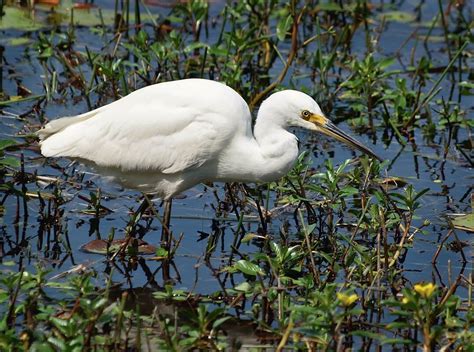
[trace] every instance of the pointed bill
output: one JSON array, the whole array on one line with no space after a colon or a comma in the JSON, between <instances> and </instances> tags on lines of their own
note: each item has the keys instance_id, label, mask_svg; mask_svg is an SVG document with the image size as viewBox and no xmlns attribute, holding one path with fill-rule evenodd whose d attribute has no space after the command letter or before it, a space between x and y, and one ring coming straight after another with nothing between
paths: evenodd
<instances>
[{"instance_id":1,"label":"pointed bill","mask_svg":"<svg viewBox=\"0 0 474 352\"><path fill-rule=\"evenodd\" d=\"M333 138L346 144L351 148L356 149L380 161L383 160L379 157L367 147L355 139L350 136L335 125L327 118L321 115L313 114L309 119L309 121L315 124L319 129L319 131Z\"/></svg>"}]
</instances>

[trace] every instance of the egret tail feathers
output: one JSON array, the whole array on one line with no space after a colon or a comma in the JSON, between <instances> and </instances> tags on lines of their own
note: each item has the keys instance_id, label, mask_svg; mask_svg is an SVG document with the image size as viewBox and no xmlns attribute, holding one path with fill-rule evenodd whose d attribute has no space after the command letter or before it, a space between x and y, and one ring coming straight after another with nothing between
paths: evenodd
<instances>
[{"instance_id":1,"label":"egret tail feathers","mask_svg":"<svg viewBox=\"0 0 474 352\"><path fill-rule=\"evenodd\" d=\"M97 115L101 109L97 109L80 115L60 118L52 121L47 124L41 129L36 132L36 134L40 140L40 144L41 152L44 156L49 157L67 156L70 149L74 147L74 143L72 143L71 138L74 139L68 132L68 128L81 123Z\"/></svg>"},{"instance_id":2,"label":"egret tail feathers","mask_svg":"<svg viewBox=\"0 0 474 352\"><path fill-rule=\"evenodd\" d=\"M39 138L41 142L45 140L49 137L55 134L60 132L66 128L70 126L81 122L89 119L93 117L98 114L101 109L97 109L92 111L79 115L68 117L59 118L59 119L51 121L42 128L35 133Z\"/></svg>"}]
</instances>

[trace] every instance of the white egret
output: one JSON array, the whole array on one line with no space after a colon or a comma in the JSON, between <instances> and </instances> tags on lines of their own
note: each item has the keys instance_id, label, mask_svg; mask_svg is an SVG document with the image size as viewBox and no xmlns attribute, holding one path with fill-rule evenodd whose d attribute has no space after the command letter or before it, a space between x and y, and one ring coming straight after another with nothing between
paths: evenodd
<instances>
[{"instance_id":1,"label":"white egret","mask_svg":"<svg viewBox=\"0 0 474 352\"><path fill-rule=\"evenodd\" d=\"M169 225L169 213L173 196L199 183L210 181L266 182L279 179L291 169L298 155L298 138L288 130L294 126L328 135L377 159L373 152L335 126L322 112L319 106L309 95L293 90L285 90L273 94L261 104L254 127L248 105L238 93L224 84L204 79L187 79L156 84L140 89L119 100L97 109L78 116L60 118L49 123L37 133L40 139L41 153L46 157L65 157L82 161L93 166L100 173L110 177L126 187L157 195L165 201L165 225Z\"/></svg>"}]
</instances>

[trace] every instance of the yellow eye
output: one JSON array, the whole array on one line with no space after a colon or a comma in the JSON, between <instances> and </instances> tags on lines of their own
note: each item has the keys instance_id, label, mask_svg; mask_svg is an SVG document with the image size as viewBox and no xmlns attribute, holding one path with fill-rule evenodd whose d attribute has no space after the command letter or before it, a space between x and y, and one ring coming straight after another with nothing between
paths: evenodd
<instances>
[{"instance_id":1,"label":"yellow eye","mask_svg":"<svg viewBox=\"0 0 474 352\"><path fill-rule=\"evenodd\" d=\"M306 110L303 110L302 112L302 116L304 119L308 119L309 118L311 114L310 111Z\"/></svg>"}]
</instances>

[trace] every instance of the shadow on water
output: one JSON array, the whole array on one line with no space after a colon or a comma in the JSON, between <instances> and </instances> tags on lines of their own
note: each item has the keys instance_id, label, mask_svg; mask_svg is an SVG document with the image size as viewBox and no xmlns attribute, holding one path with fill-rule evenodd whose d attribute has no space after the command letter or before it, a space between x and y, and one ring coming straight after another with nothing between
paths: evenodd
<instances>
[{"instance_id":1,"label":"shadow on water","mask_svg":"<svg viewBox=\"0 0 474 352\"><path fill-rule=\"evenodd\" d=\"M138 311L144 315L154 317L160 321L164 321L169 320L173 326L183 326L196 324L200 299L187 299L184 296L182 301L170 299L167 300L155 298L156 294L156 290L147 288L137 288L124 290L118 288L110 291L110 300L119 300L125 297L125 309L132 311ZM259 329L257 324L251 320L237 319L239 318L229 316L223 323L221 327L225 333L228 348L232 349L245 350L257 346L271 348L275 348L279 341L278 336ZM153 332L157 337L162 336L165 332L159 328ZM151 349L153 351L153 336L148 336L152 342Z\"/></svg>"}]
</instances>

